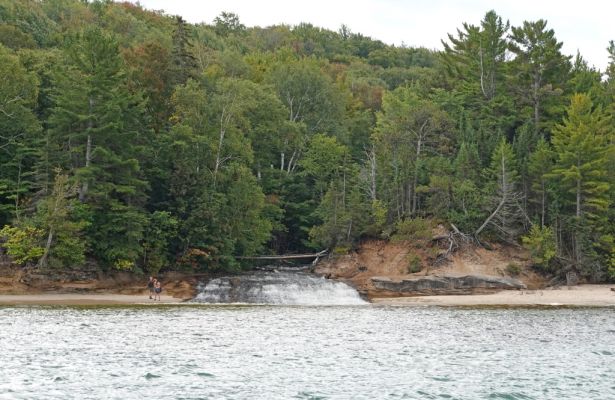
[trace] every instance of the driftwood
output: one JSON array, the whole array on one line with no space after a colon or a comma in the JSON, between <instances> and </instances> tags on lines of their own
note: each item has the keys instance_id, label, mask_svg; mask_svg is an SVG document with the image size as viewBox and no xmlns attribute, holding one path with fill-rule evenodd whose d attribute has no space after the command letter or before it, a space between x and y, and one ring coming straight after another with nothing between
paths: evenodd
<instances>
[{"instance_id":1,"label":"driftwood","mask_svg":"<svg viewBox=\"0 0 615 400\"><path fill-rule=\"evenodd\" d=\"M455 225L451 223L452 230L446 235L439 235L431 239L434 241L448 240L448 246L447 250L443 253L439 254L434 262L434 265L439 265L447 261L454 252L461 247L477 242L472 236L464 233L459 230Z\"/></svg>"},{"instance_id":2,"label":"driftwood","mask_svg":"<svg viewBox=\"0 0 615 400\"><path fill-rule=\"evenodd\" d=\"M236 257L237 259L248 260L267 260L278 261L298 259L310 259L315 258L313 259L317 260L328 253L328 248L317 253L307 254L299 254L277 255L251 256L244 256Z\"/></svg>"}]
</instances>

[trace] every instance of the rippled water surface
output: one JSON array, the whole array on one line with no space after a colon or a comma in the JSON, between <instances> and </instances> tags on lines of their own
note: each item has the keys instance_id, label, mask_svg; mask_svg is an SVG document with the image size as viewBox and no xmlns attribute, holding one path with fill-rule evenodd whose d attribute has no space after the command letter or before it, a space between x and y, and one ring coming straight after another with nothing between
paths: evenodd
<instances>
[{"instance_id":1,"label":"rippled water surface","mask_svg":"<svg viewBox=\"0 0 615 400\"><path fill-rule=\"evenodd\" d=\"M353 307L177 306L173 307L92 308L0 307L0 399L19 399L321 399L615 399L615 309L467 309L357 306Z\"/></svg>"}]
</instances>

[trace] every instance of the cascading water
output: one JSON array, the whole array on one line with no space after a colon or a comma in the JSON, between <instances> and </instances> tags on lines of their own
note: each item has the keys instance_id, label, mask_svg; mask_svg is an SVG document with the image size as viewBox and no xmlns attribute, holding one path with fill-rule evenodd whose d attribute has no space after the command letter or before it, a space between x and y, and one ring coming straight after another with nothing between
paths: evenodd
<instances>
[{"instance_id":1,"label":"cascading water","mask_svg":"<svg viewBox=\"0 0 615 400\"><path fill-rule=\"evenodd\" d=\"M366 304L355 289L344 283L331 280L302 272L293 272L282 271L278 272L258 272L242 275L227 277L216 278L199 287L198 294L192 301L203 303L246 303L292 305L355 305Z\"/></svg>"}]
</instances>

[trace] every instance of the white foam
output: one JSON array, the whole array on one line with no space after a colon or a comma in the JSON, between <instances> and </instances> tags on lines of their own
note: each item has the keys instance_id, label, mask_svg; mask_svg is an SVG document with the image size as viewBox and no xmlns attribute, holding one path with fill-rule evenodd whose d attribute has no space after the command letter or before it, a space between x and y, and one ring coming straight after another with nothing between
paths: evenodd
<instances>
[{"instance_id":1,"label":"white foam","mask_svg":"<svg viewBox=\"0 0 615 400\"><path fill-rule=\"evenodd\" d=\"M244 275L216 278L201 287L198 294L193 301L204 303L240 303L263 304L296 305L357 305L366 304L355 289L342 282L335 281L300 272L257 272Z\"/></svg>"}]
</instances>

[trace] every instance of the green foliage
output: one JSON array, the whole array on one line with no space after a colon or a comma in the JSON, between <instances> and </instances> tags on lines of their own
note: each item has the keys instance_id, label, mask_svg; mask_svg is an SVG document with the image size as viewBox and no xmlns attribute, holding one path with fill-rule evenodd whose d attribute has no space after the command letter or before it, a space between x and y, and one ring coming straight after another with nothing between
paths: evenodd
<instances>
[{"instance_id":1,"label":"green foliage","mask_svg":"<svg viewBox=\"0 0 615 400\"><path fill-rule=\"evenodd\" d=\"M120 260L137 260L141 253L140 241L146 218L138 205L143 204L146 184L139 175L139 141L134 139L142 132L141 118L144 110L139 98L128 90L117 40L112 36L97 28L91 28L68 38L67 49L69 64L64 72L58 74L55 104L49 119L51 141L54 150L50 155L70 173L78 183L79 200L88 204L93 215L88 228L88 235L93 254L106 265L114 265ZM61 150L66 146L72 150L68 152Z\"/></svg>"},{"instance_id":2,"label":"green foliage","mask_svg":"<svg viewBox=\"0 0 615 400\"><path fill-rule=\"evenodd\" d=\"M52 193L40 202L37 212L34 217L37 225L41 227L47 239L45 250L43 255L39 261L40 266L45 267L49 264L56 267L73 266L78 266L85 261L86 243L83 237L83 231L89 224L88 207L74 199L76 192L76 186L68 182L68 176L57 169Z\"/></svg>"},{"instance_id":3,"label":"green foliage","mask_svg":"<svg viewBox=\"0 0 615 400\"><path fill-rule=\"evenodd\" d=\"M163 211L156 211L149 216L147 225L145 229L142 245L143 249L142 264L150 275L157 275L161 268L169 264L171 257L169 253L169 249L171 241L177 234L178 222L169 212Z\"/></svg>"},{"instance_id":4,"label":"green foliage","mask_svg":"<svg viewBox=\"0 0 615 400\"><path fill-rule=\"evenodd\" d=\"M532 262L543 269L548 269L549 263L556 254L556 247L555 236L552 228L547 226L542 227L538 225L533 225L528 234L522 237L524 247L529 250L532 258Z\"/></svg>"},{"instance_id":5,"label":"green foliage","mask_svg":"<svg viewBox=\"0 0 615 400\"><path fill-rule=\"evenodd\" d=\"M395 226L396 228L395 234L391 237L393 241L422 241L431 239L432 234L431 229L431 221L421 218L409 219L411 218L397 222Z\"/></svg>"},{"instance_id":6,"label":"green foliage","mask_svg":"<svg viewBox=\"0 0 615 400\"><path fill-rule=\"evenodd\" d=\"M375 148L375 154L379 180L383 199L387 200L388 215L407 216L414 217L419 211L425 192L420 190L419 185L428 183L425 168L428 161L426 153L446 154L449 150L447 132L450 127L450 120L447 114L434 102L420 98L412 88L405 87L386 94L383 98L382 111L377 116L377 124L372 136Z\"/></svg>"},{"instance_id":7,"label":"green foliage","mask_svg":"<svg viewBox=\"0 0 615 400\"><path fill-rule=\"evenodd\" d=\"M22 228L6 225L0 231L0 236L3 240L1 246L5 248L8 254L16 264L24 264L28 262L35 262L44 254L44 249L40 245L43 233L42 231L31 226L26 226Z\"/></svg>"},{"instance_id":8,"label":"green foliage","mask_svg":"<svg viewBox=\"0 0 615 400\"><path fill-rule=\"evenodd\" d=\"M49 265L61 268L67 266L81 266L85 261L86 243L81 237L75 237L67 236L63 233L56 236L54 247L51 249Z\"/></svg>"},{"instance_id":9,"label":"green foliage","mask_svg":"<svg viewBox=\"0 0 615 400\"><path fill-rule=\"evenodd\" d=\"M94 262L103 267L154 273L163 269L239 271L238 257L264 253L301 252L316 248L352 248L363 236L424 241L431 235L430 221L438 221L481 239L516 243L524 236L546 266L553 251L595 280L605 279L612 265L615 231L615 157L612 114L615 100L615 44L608 44L609 65L604 72L591 68L579 53L572 64L545 20L525 21L515 27L494 11L488 11L476 26L462 21L456 33L445 38L444 51L389 45L343 27L336 32L307 23L246 28L235 14L224 12L208 24L191 24L180 18L127 2L0 0L0 226L33 227L32 246L44 246L37 265L61 268ZM557 242L550 243L546 232L526 231L532 224L557 230Z\"/></svg>"},{"instance_id":10,"label":"green foliage","mask_svg":"<svg viewBox=\"0 0 615 400\"><path fill-rule=\"evenodd\" d=\"M608 268L608 274L611 280L615 280L615 252L614 250L611 254L609 261Z\"/></svg>"},{"instance_id":11,"label":"green foliage","mask_svg":"<svg viewBox=\"0 0 615 400\"><path fill-rule=\"evenodd\" d=\"M422 259L416 254L411 253L406 257L407 261L407 273L411 274L414 273L420 272L422 268Z\"/></svg>"},{"instance_id":12,"label":"green foliage","mask_svg":"<svg viewBox=\"0 0 615 400\"><path fill-rule=\"evenodd\" d=\"M589 265L596 249L602 254L602 262L606 263L606 255L610 249L609 236L607 231L609 215L608 211L612 203L612 179L606 172L609 165L613 165L613 127L609 115L599 107L594 108L590 98L586 94L573 95L564 123L555 127L552 138L556 159L552 170L547 176L557 181L557 194L562 203L563 211L569 215L564 228L573 245L575 261L580 267L584 264Z\"/></svg>"},{"instance_id":13,"label":"green foliage","mask_svg":"<svg viewBox=\"0 0 615 400\"><path fill-rule=\"evenodd\" d=\"M509 263L506 268L506 273L512 276L518 276L521 272L521 268L518 264L514 263Z\"/></svg>"},{"instance_id":14,"label":"green foliage","mask_svg":"<svg viewBox=\"0 0 615 400\"><path fill-rule=\"evenodd\" d=\"M489 216L473 233L477 235L487 228L505 240L514 240L523 230L523 210L520 204L521 193L518 189L519 175L517 171L518 164L512 147L503 137L493 153L490 167L485 171L485 175L488 179L485 189L487 200Z\"/></svg>"},{"instance_id":15,"label":"green foliage","mask_svg":"<svg viewBox=\"0 0 615 400\"><path fill-rule=\"evenodd\" d=\"M337 246L333 248L332 253L335 255L344 255L349 253L351 249L349 246Z\"/></svg>"},{"instance_id":16,"label":"green foliage","mask_svg":"<svg viewBox=\"0 0 615 400\"><path fill-rule=\"evenodd\" d=\"M17 55L0 45L0 74L2 78L0 86L0 166L0 224L9 223L13 217L19 219L21 210L34 187L33 168L42 145L40 136L41 124L37 119L34 110L38 93L38 79L35 74L28 72Z\"/></svg>"},{"instance_id":17,"label":"green foliage","mask_svg":"<svg viewBox=\"0 0 615 400\"><path fill-rule=\"evenodd\" d=\"M535 132L550 128L557 117L560 117L563 110L563 99L561 95L570 69L569 57L561 54L562 43L558 42L552 29L547 29L547 20L540 19L536 21L524 21L522 26L512 28L511 40L509 44L509 50L516 56L511 65L515 75L514 83L520 90L521 95L518 102L525 107L523 111L527 118L532 119Z\"/></svg>"},{"instance_id":18,"label":"green foliage","mask_svg":"<svg viewBox=\"0 0 615 400\"><path fill-rule=\"evenodd\" d=\"M536 212L540 215L541 221L541 226L545 225L548 202L550 195L553 191L552 184L549 180L548 176L553 167L554 158L554 154L549 144L543 138L537 143L535 151L530 154L527 165L528 175L531 182L529 200L536 208Z\"/></svg>"},{"instance_id":19,"label":"green foliage","mask_svg":"<svg viewBox=\"0 0 615 400\"><path fill-rule=\"evenodd\" d=\"M381 235L386 226L387 218L387 210L382 201L377 199L371 201L371 213L372 221L366 229L366 233L369 235L379 237L377 236Z\"/></svg>"}]
</instances>

